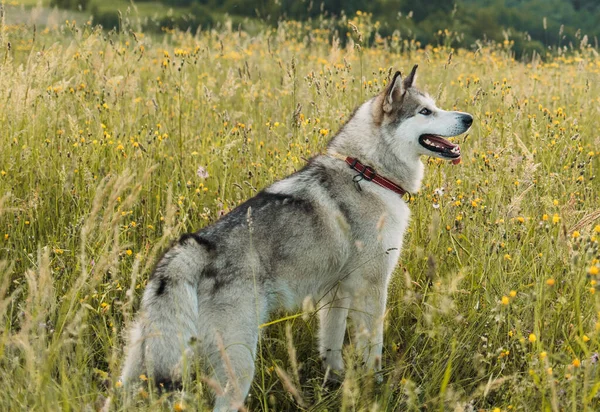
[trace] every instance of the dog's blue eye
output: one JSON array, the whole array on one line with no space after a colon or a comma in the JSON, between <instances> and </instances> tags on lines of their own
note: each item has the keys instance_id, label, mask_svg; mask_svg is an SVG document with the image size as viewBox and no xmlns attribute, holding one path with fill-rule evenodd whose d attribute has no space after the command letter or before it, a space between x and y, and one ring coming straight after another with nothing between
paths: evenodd
<instances>
[{"instance_id":1,"label":"dog's blue eye","mask_svg":"<svg viewBox=\"0 0 600 412\"><path fill-rule=\"evenodd\" d=\"M427 116L433 113L432 112L432 111L426 108L423 108L419 113L423 115Z\"/></svg>"}]
</instances>

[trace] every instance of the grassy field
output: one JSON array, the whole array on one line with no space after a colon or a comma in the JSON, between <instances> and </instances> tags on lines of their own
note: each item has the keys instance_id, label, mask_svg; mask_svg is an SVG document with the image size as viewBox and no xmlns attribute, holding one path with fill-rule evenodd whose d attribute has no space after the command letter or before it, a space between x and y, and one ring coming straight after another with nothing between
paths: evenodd
<instances>
[{"instance_id":1,"label":"grassy field","mask_svg":"<svg viewBox=\"0 0 600 412\"><path fill-rule=\"evenodd\" d=\"M0 28L0 315L0 379L3 389L0 410L94 410L110 397L113 410L201 410L211 404L209 390L201 380L187 384L185 392L166 397L146 390L127 403L117 379L123 358L123 337L157 256L181 233L207 225L265 186L303 166L309 157L318 153L356 106L381 89L392 67L406 71L417 62L420 66L419 84L437 98L440 107L471 112L476 118L471 132L460 140L464 161L459 167L427 158L425 185L411 199L412 219L401 261L391 286L384 347L384 382L379 385L355 366L351 344L345 356L350 369L341 388L324 388L316 344L317 321L313 312L265 326L254 384L247 404L250 410L328 410L583 411L600 409L600 308L596 286L599 269L600 210L598 173L600 165L600 57L584 40L580 45L521 63L511 58L511 43L479 46L476 51L451 50L443 46L421 48L405 38L374 39L372 47L360 47L357 34L343 43L333 41L326 20L318 30L291 22L253 36L227 27L195 36L175 31L159 37L128 31L108 34L85 25L62 24L54 30L4 25ZM377 28L362 14L351 21L366 39ZM281 369L291 378L283 385Z\"/></svg>"},{"instance_id":2,"label":"grassy field","mask_svg":"<svg viewBox=\"0 0 600 412\"><path fill-rule=\"evenodd\" d=\"M137 26L150 24L157 20L156 26L160 21L169 17L176 18L190 13L190 7L170 7L161 2L155 1L132 2L127 0L92 0L85 11L60 9L50 6L50 0L8 0L5 4L5 21L9 24L27 24L54 28L68 20L75 20L81 23L85 22L93 17L95 24L99 20L107 24L105 20L99 19L97 15L108 14L115 14L114 21L118 22L117 13L121 13L122 18L127 20ZM220 18L221 14L215 13ZM105 27L109 29L113 27Z\"/></svg>"},{"instance_id":3,"label":"grassy field","mask_svg":"<svg viewBox=\"0 0 600 412\"><path fill-rule=\"evenodd\" d=\"M120 10L124 13L129 8L136 9L142 16L150 16L153 14L166 14L168 10L173 8L165 4L158 1L152 1L132 2L128 0L91 0L89 4L89 8L97 7L98 10L103 11L112 10L110 11ZM50 7L51 1L49 0L6 0L6 6L10 6L14 7L21 6L29 8L34 7ZM176 6L174 9L179 9Z\"/></svg>"}]
</instances>

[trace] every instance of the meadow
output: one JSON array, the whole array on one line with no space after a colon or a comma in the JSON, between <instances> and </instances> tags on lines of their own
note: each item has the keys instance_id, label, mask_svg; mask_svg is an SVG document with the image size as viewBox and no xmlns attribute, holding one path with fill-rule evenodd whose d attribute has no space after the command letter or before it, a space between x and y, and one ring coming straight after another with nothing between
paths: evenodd
<instances>
[{"instance_id":1,"label":"meadow","mask_svg":"<svg viewBox=\"0 0 600 412\"><path fill-rule=\"evenodd\" d=\"M476 117L471 132L458 138L464 158L461 165L425 158L426 176L421 191L410 196L412 219L399 266L392 281L386 323L383 382L379 384L357 366L350 339L345 358L349 370L341 387L325 386L316 348L317 314L308 309L299 316L280 312L263 330L255 379L247 405L249 410L372 411L452 410L457 411L591 411L600 409L600 305L597 281L600 270L600 180L600 56L584 37L579 44L549 49L547 55L515 60L510 39L500 43L480 42L470 50L449 48L454 32L439 32L440 44L424 46L397 35L381 39L370 16L359 12L347 22L354 30L348 38L337 39L328 20L318 20L315 27L289 21L251 34L227 24L198 34L168 30L162 35L147 35L124 23L122 32L106 32L85 22L67 21L48 29L4 24L0 27L0 353L1 410L100 410L110 397L110 410L204 410L210 407L210 390L205 380L186 382L185 391L166 396L147 389L126 400L119 380L125 334L155 260L179 234L204 227L275 180L300 169L312 155L319 154L356 106L380 91L395 68L404 72L419 63L419 85L437 99L439 107L469 112Z\"/></svg>"}]
</instances>

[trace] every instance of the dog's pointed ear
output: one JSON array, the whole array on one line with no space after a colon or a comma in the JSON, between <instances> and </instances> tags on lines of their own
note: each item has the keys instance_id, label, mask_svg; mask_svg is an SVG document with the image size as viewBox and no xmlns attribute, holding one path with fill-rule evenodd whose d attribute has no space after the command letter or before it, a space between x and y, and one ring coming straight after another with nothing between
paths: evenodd
<instances>
[{"instance_id":1,"label":"dog's pointed ear","mask_svg":"<svg viewBox=\"0 0 600 412\"><path fill-rule=\"evenodd\" d=\"M405 78L403 82L403 86L405 90L410 88L414 86L416 79L416 70L417 72L418 65L414 65L409 75Z\"/></svg>"},{"instance_id":2,"label":"dog's pointed ear","mask_svg":"<svg viewBox=\"0 0 600 412\"><path fill-rule=\"evenodd\" d=\"M384 99L382 108L385 113L390 113L392 110L394 105L400 103L405 92L401 75L401 71L396 71L391 81L385 91Z\"/></svg>"}]
</instances>

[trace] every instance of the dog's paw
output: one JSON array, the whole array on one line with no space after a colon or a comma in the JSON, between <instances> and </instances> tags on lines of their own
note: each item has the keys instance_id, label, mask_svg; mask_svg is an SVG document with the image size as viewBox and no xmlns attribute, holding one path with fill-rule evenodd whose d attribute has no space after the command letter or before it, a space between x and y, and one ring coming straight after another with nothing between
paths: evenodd
<instances>
[{"instance_id":1,"label":"dog's paw","mask_svg":"<svg viewBox=\"0 0 600 412\"><path fill-rule=\"evenodd\" d=\"M324 366L324 377L323 386L330 388L337 388L343 383L344 379L344 370L338 369L332 369L329 367Z\"/></svg>"},{"instance_id":2,"label":"dog's paw","mask_svg":"<svg viewBox=\"0 0 600 412\"><path fill-rule=\"evenodd\" d=\"M383 372L381 371L375 371L373 377L375 384L380 385L381 385L384 383L384 379Z\"/></svg>"}]
</instances>

